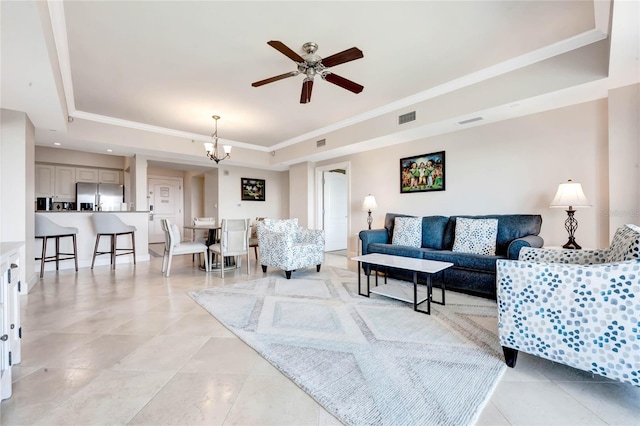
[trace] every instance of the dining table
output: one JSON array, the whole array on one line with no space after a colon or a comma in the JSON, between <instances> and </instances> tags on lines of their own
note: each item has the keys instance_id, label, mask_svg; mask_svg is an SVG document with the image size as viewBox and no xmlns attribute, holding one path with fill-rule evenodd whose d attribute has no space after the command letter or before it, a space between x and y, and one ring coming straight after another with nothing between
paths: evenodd
<instances>
[{"instance_id":1,"label":"dining table","mask_svg":"<svg viewBox=\"0 0 640 426\"><path fill-rule=\"evenodd\" d=\"M195 231L200 230L208 231L207 241L204 243L208 246L220 242L220 234L221 226L212 222L209 224L204 223L196 225L183 225L183 230L192 230L192 240L195 241ZM210 262L208 271L202 264L199 269L207 271L205 272L219 271L221 266L221 262ZM235 258L231 256L225 258L223 263L226 270L235 268Z\"/></svg>"}]
</instances>

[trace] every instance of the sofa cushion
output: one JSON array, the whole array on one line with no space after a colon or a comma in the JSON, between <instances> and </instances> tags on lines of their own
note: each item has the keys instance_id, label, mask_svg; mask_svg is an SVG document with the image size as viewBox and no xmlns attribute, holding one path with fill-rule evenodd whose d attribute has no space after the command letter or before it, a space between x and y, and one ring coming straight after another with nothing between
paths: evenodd
<instances>
[{"instance_id":1,"label":"sofa cushion","mask_svg":"<svg viewBox=\"0 0 640 426\"><path fill-rule=\"evenodd\" d=\"M421 247L422 243L422 218L414 217L395 217L394 231L392 239L392 244L414 247Z\"/></svg>"},{"instance_id":2,"label":"sofa cushion","mask_svg":"<svg viewBox=\"0 0 640 426\"><path fill-rule=\"evenodd\" d=\"M455 224L458 217L477 219L498 219L498 230L496 244L496 255L506 255L508 246L514 240L529 235L539 235L543 218L539 215L526 215L514 214L512 215L492 215L470 216L451 216L447 224L443 238L443 248L447 250L452 250L455 237Z\"/></svg>"},{"instance_id":3,"label":"sofa cushion","mask_svg":"<svg viewBox=\"0 0 640 426\"><path fill-rule=\"evenodd\" d=\"M448 250L425 250L421 252L424 259L454 263L454 267L495 273L496 269L496 261L499 259L504 259L504 256L493 256L474 254L461 253Z\"/></svg>"},{"instance_id":4,"label":"sofa cushion","mask_svg":"<svg viewBox=\"0 0 640 426\"><path fill-rule=\"evenodd\" d=\"M396 245L384 243L373 243L368 246L368 253L377 253L394 255L406 257L417 258L424 258L422 253L429 249L424 249L411 247L407 246Z\"/></svg>"},{"instance_id":5,"label":"sofa cushion","mask_svg":"<svg viewBox=\"0 0 640 426\"><path fill-rule=\"evenodd\" d=\"M443 249L443 237L449 218L444 216L426 216L422 218L422 247L424 248L439 249L437 250Z\"/></svg>"},{"instance_id":6,"label":"sofa cushion","mask_svg":"<svg viewBox=\"0 0 640 426\"><path fill-rule=\"evenodd\" d=\"M480 254L485 255L495 255L498 219L479 219L459 218L456 224L454 244L452 250L453 252Z\"/></svg>"},{"instance_id":7,"label":"sofa cushion","mask_svg":"<svg viewBox=\"0 0 640 426\"><path fill-rule=\"evenodd\" d=\"M608 262L618 262L635 259L640 257L640 229L638 226L631 224L620 226L616 232L612 240L609 251Z\"/></svg>"}]
</instances>

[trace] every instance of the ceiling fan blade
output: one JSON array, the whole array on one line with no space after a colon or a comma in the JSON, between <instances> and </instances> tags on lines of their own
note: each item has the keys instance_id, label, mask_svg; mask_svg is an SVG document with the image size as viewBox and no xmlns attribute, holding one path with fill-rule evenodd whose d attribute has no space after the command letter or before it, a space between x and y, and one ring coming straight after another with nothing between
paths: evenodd
<instances>
[{"instance_id":1,"label":"ceiling fan blade","mask_svg":"<svg viewBox=\"0 0 640 426\"><path fill-rule=\"evenodd\" d=\"M335 54L322 59L322 64L327 68L358 59L363 58L363 52L357 48L354 47Z\"/></svg>"},{"instance_id":2,"label":"ceiling fan blade","mask_svg":"<svg viewBox=\"0 0 640 426\"><path fill-rule=\"evenodd\" d=\"M281 80L285 78L286 78L298 75L300 73L297 71L292 71L287 73L286 73L276 76L259 81L255 82L251 84L253 87L257 87L270 83Z\"/></svg>"},{"instance_id":3,"label":"ceiling fan blade","mask_svg":"<svg viewBox=\"0 0 640 426\"><path fill-rule=\"evenodd\" d=\"M328 73L325 75L323 75L323 79L338 86L357 94L361 92L364 87L354 82L333 73Z\"/></svg>"},{"instance_id":4,"label":"ceiling fan blade","mask_svg":"<svg viewBox=\"0 0 640 426\"><path fill-rule=\"evenodd\" d=\"M291 59L296 62L300 62L304 63L305 62L303 58L280 41L272 41L267 42L267 44L274 48Z\"/></svg>"},{"instance_id":5,"label":"ceiling fan blade","mask_svg":"<svg viewBox=\"0 0 640 426\"><path fill-rule=\"evenodd\" d=\"M311 79L305 79L303 82L301 94L300 103L304 104L310 102L313 84L313 80Z\"/></svg>"}]
</instances>

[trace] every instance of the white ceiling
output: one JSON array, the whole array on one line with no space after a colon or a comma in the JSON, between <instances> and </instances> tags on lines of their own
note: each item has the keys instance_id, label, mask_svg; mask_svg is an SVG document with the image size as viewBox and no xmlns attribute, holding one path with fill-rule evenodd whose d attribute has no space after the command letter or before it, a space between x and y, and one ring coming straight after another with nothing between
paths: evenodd
<instances>
[{"instance_id":1,"label":"white ceiling","mask_svg":"<svg viewBox=\"0 0 640 426\"><path fill-rule=\"evenodd\" d=\"M463 87L487 83L497 76L511 73L510 84L476 92L490 101L509 97L520 78L527 79L528 98L550 91L545 85L556 74L547 72L538 94L525 70L536 64L536 74L544 67L557 67L557 61L540 62L604 39L608 31L610 1L602 1L372 1L336 2L284 1L230 2L208 1L56 1L48 2L2 2L2 107L28 112L37 129L37 144L49 144L53 139L65 141L66 116L189 137L210 134L213 128L212 114L220 115L219 136L235 145L264 150L281 148L296 141L429 99L434 101ZM299 104L302 75L253 89L251 82L295 70L295 63L265 43L278 39L300 54L302 44L310 40L319 44L318 55L325 56L356 46L364 52L364 58L331 68L332 72L364 85L364 91L357 95L317 78L310 104ZM565 72L552 87L559 90L586 83L585 75L594 80L603 76L575 63L575 81ZM65 147L87 150L93 141L67 139Z\"/></svg>"}]
</instances>

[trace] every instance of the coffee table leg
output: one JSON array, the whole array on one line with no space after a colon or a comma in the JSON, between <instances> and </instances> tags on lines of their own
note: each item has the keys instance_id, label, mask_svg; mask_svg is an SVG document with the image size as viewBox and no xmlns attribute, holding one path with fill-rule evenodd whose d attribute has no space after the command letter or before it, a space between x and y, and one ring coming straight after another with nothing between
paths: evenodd
<instances>
[{"instance_id":1,"label":"coffee table leg","mask_svg":"<svg viewBox=\"0 0 640 426\"><path fill-rule=\"evenodd\" d=\"M361 291L361 278L362 268L362 264L359 260L358 263L358 294L361 296L369 297L369 276L367 276L367 294L363 294Z\"/></svg>"},{"instance_id":2,"label":"coffee table leg","mask_svg":"<svg viewBox=\"0 0 640 426\"><path fill-rule=\"evenodd\" d=\"M444 305L445 305L445 283L443 278L442 282L441 293L442 296L441 301L432 300L432 302L437 304ZM432 288L430 285L430 298L432 298ZM430 274L428 279L430 280Z\"/></svg>"},{"instance_id":3,"label":"coffee table leg","mask_svg":"<svg viewBox=\"0 0 640 426\"><path fill-rule=\"evenodd\" d=\"M427 282L428 296L426 300L420 303L427 302L427 311L423 311L418 309L417 296L417 277L418 275L417 271L414 271L413 274L414 297L413 299L414 311L430 315L431 291L431 285L430 274L427 274Z\"/></svg>"},{"instance_id":4,"label":"coffee table leg","mask_svg":"<svg viewBox=\"0 0 640 426\"><path fill-rule=\"evenodd\" d=\"M378 287L378 265L375 265L375 272L376 270L375 277L375 286Z\"/></svg>"}]
</instances>

